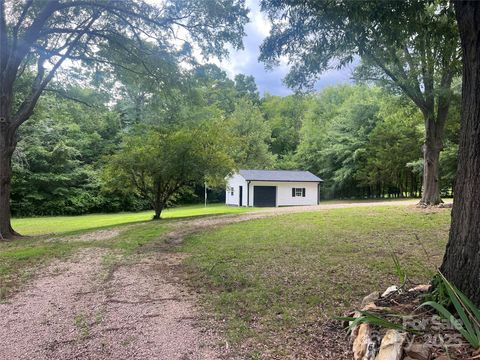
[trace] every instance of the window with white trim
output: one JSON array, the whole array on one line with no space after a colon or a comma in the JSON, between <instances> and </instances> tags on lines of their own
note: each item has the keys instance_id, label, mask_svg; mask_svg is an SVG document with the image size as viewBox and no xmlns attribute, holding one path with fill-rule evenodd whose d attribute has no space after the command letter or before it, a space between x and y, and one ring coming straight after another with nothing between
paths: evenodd
<instances>
[{"instance_id":1,"label":"window with white trim","mask_svg":"<svg viewBox=\"0 0 480 360\"><path fill-rule=\"evenodd\" d=\"M305 197L305 188L292 188L292 197Z\"/></svg>"}]
</instances>

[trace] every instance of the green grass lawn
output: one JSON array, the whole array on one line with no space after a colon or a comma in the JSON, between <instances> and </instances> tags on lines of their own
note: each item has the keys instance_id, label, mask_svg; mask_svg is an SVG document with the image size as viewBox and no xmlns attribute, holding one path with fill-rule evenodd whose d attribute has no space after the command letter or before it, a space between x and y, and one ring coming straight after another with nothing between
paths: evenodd
<instances>
[{"instance_id":1,"label":"green grass lawn","mask_svg":"<svg viewBox=\"0 0 480 360\"><path fill-rule=\"evenodd\" d=\"M146 221L150 220L153 215L153 211L144 211L146 212L128 213L102 214L96 214L77 216L64 216L42 217L23 218L13 219L13 226L16 231L23 235L60 234L101 228L130 223ZM206 207L199 205L182 206L165 210L162 214L162 218L167 219L196 216L222 214L239 213L253 210L250 208L228 207L222 204L213 204Z\"/></svg>"},{"instance_id":2,"label":"green grass lawn","mask_svg":"<svg viewBox=\"0 0 480 360\"><path fill-rule=\"evenodd\" d=\"M446 209L433 210L422 210L411 207L386 207L339 209L317 212L291 214L229 225L217 230L193 236L184 244L182 251L192 254L188 261L188 273L193 285L202 292L205 305L224 324L229 341L249 350L252 357L262 357L265 348L282 358L299 354L300 344L315 344L319 323L326 323L333 317L353 308L365 295L375 290L383 291L387 286L398 282L391 256L396 253L410 278L418 283L428 281L435 266L440 263L447 239L450 220L450 211ZM312 348L322 349L322 345L318 344Z\"/></svg>"},{"instance_id":3,"label":"green grass lawn","mask_svg":"<svg viewBox=\"0 0 480 360\"><path fill-rule=\"evenodd\" d=\"M323 210L318 212L294 213L228 225L192 236L177 250L191 254L185 265L187 279L201 294L202 304L220 320L229 341L254 358L264 356L266 349L276 358L307 357L297 352L309 346L308 355L325 348L319 341L318 335L328 320L356 306L363 296L374 290L381 290L398 281L391 256L396 253L411 280L421 282L427 281L434 266L439 264L446 244L450 219L450 209L424 210L402 205ZM215 205L207 208L192 206L167 210L164 221L145 221L151 218L151 212L122 214L16 219L14 223L16 229L25 234L58 234L46 236L40 236L0 243L0 301L35 273L40 265L87 247L110 249L112 256L134 254L140 251L159 251L157 245L162 244L162 235L181 217L242 212L252 210ZM79 241L77 235L89 229L108 228L123 228L122 232L113 238L100 240L93 238ZM132 226L122 226L130 223L137 223Z\"/></svg>"}]
</instances>

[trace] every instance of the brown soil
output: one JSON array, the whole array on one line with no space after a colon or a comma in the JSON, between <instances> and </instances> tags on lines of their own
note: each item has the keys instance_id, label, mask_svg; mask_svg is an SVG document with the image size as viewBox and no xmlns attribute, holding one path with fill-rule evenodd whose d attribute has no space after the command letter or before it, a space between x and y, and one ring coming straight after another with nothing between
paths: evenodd
<instances>
[{"instance_id":1,"label":"brown soil","mask_svg":"<svg viewBox=\"0 0 480 360\"><path fill-rule=\"evenodd\" d=\"M75 237L71 238L75 241L97 241L111 239L119 235L120 234L120 230L116 229L109 229L107 230L99 230L87 233L77 237Z\"/></svg>"}]
</instances>

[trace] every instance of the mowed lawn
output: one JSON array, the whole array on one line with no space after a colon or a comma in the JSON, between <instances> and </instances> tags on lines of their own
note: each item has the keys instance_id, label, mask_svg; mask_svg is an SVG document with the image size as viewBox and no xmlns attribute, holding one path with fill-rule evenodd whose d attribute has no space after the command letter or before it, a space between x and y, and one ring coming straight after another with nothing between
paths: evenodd
<instances>
[{"instance_id":1,"label":"mowed lawn","mask_svg":"<svg viewBox=\"0 0 480 360\"><path fill-rule=\"evenodd\" d=\"M344 333L338 329L340 323L330 320L356 306L363 296L375 290L383 291L387 286L398 282L391 254L397 255L412 282L427 282L435 266L440 263L448 235L450 209L418 209L411 205L392 205L323 210L315 212L291 213L227 225L188 237L177 250L192 255L186 259L183 276L201 294L200 299L206 311L219 320L213 326L221 326L228 342L246 358L321 358L329 344L344 342ZM207 208L196 206L172 209L165 213L166 221L145 221L151 218L151 213L99 215L21 219L15 219L16 229L25 234L48 234L55 233L60 235L38 236L7 242L0 242L0 301L7 297L37 271L38 266L85 248L96 247L106 249L111 256L136 254L141 246L143 251L159 251L157 246L143 246L163 240L162 236L176 225L174 218L250 211L218 205ZM117 229L121 232L111 238L80 237L82 232L96 228ZM331 326L336 326L337 335L333 334ZM138 223L133 226L123 227L128 223Z\"/></svg>"},{"instance_id":2,"label":"mowed lawn","mask_svg":"<svg viewBox=\"0 0 480 360\"><path fill-rule=\"evenodd\" d=\"M143 211L145 212L127 213L101 214L95 214L76 216L60 216L23 218L13 219L13 226L16 231L23 235L32 235L59 234L101 228L130 223L147 221L152 219L153 211ZM167 219L186 217L238 213L252 211L252 208L229 207L222 204L213 204L206 207L202 205L181 206L165 210L162 214L162 218Z\"/></svg>"},{"instance_id":3,"label":"mowed lawn","mask_svg":"<svg viewBox=\"0 0 480 360\"><path fill-rule=\"evenodd\" d=\"M229 225L222 228L193 236L184 243L182 250L192 255L187 261L188 275L192 285L201 292L204 305L223 324L228 341L238 346L252 358L262 358L265 354L278 358L310 358L311 354L325 355L325 339L320 336L331 323L332 318L352 309L366 295L375 290L382 291L388 286L399 282L392 259L393 253L397 256L412 282L420 283L428 281L435 266L440 263L448 236L450 209L423 210L410 206L386 207L355 208L291 214ZM327 336L328 343L337 341Z\"/></svg>"}]
</instances>

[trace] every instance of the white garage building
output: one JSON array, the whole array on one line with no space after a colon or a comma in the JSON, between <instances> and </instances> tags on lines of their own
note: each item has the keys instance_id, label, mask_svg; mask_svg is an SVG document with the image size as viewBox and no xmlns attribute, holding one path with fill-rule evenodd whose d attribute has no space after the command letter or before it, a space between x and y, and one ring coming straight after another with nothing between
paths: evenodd
<instances>
[{"instance_id":1,"label":"white garage building","mask_svg":"<svg viewBox=\"0 0 480 360\"><path fill-rule=\"evenodd\" d=\"M232 175L227 179L226 197L226 205L235 206L246 206L265 207L288 206L315 205L320 203L320 184L323 180L308 171L274 170L239 170L239 172Z\"/></svg>"}]
</instances>

